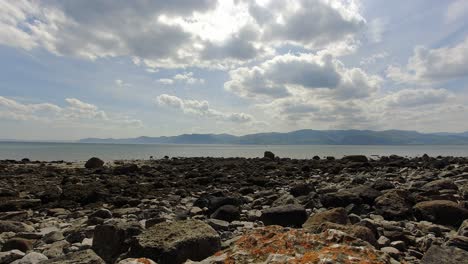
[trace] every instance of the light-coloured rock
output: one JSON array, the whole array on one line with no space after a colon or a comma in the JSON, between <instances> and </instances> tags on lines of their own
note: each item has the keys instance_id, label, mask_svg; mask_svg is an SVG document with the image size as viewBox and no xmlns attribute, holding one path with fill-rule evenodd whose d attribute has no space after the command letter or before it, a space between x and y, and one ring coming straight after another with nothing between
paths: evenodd
<instances>
[{"instance_id":1,"label":"light-coloured rock","mask_svg":"<svg viewBox=\"0 0 468 264\"><path fill-rule=\"evenodd\" d=\"M220 238L216 231L209 225L199 220L186 220L169 223L163 223L157 224L146 230L135 238L134 244L132 244L129 255L131 257L146 257L158 262L160 264L175 263L173 264L182 263L188 259L199 261L211 255L220 249Z\"/></svg>"},{"instance_id":2,"label":"light-coloured rock","mask_svg":"<svg viewBox=\"0 0 468 264\"><path fill-rule=\"evenodd\" d=\"M20 259L13 262L10 264L36 264L41 263L49 258L46 257L46 256L40 253L35 252L31 252L29 253Z\"/></svg>"}]
</instances>

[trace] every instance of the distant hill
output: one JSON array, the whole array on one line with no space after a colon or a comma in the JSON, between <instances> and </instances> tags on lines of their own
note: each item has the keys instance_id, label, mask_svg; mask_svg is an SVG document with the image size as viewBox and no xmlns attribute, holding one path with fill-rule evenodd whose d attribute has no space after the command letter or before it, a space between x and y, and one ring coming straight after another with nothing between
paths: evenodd
<instances>
[{"instance_id":1,"label":"distant hill","mask_svg":"<svg viewBox=\"0 0 468 264\"><path fill-rule=\"evenodd\" d=\"M414 131L394 130L377 131L367 130L315 130L306 129L283 133L260 133L237 136L226 134L184 134L177 136L147 137L145 136L134 138L113 139L87 138L79 140L80 143L107 143L134 144L138 143L145 144L242 144L265 145L338 145L440 145L468 145L468 132L460 133L422 133Z\"/></svg>"}]
</instances>

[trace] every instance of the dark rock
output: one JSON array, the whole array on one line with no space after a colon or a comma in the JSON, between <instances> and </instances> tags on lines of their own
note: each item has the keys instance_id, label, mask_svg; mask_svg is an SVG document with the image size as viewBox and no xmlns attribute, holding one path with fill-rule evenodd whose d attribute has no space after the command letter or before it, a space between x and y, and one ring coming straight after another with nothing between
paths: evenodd
<instances>
[{"instance_id":1,"label":"dark rock","mask_svg":"<svg viewBox=\"0 0 468 264\"><path fill-rule=\"evenodd\" d=\"M312 185L307 183L299 183L301 184L297 184L291 187L290 192L294 197L302 196L307 195L311 192L315 190L314 189Z\"/></svg>"},{"instance_id":2,"label":"dark rock","mask_svg":"<svg viewBox=\"0 0 468 264\"><path fill-rule=\"evenodd\" d=\"M0 263L3 264L7 264L12 263L12 262L25 256L25 253L22 252L18 250L13 250L5 252L0 252Z\"/></svg>"},{"instance_id":3,"label":"dark rock","mask_svg":"<svg viewBox=\"0 0 468 264\"><path fill-rule=\"evenodd\" d=\"M344 157L343 156L342 160L354 162L368 162L368 158L364 155L349 155Z\"/></svg>"},{"instance_id":4,"label":"dark rock","mask_svg":"<svg viewBox=\"0 0 468 264\"><path fill-rule=\"evenodd\" d=\"M63 191L61 187L57 185L53 185L48 187L42 192L38 194L39 197L43 203L47 203L59 200L61 197L63 193Z\"/></svg>"},{"instance_id":5,"label":"dark rock","mask_svg":"<svg viewBox=\"0 0 468 264\"><path fill-rule=\"evenodd\" d=\"M199 198L194 202L194 206L196 206L202 208L207 207L209 212L209 213L213 213L215 210L224 205L230 205L239 206L242 202L239 198L235 197L219 197L211 195L207 195Z\"/></svg>"},{"instance_id":6,"label":"dark rock","mask_svg":"<svg viewBox=\"0 0 468 264\"><path fill-rule=\"evenodd\" d=\"M98 209L98 210L92 213L89 217L90 218L98 217L104 219L112 218L112 212L110 210L106 209Z\"/></svg>"},{"instance_id":7,"label":"dark rock","mask_svg":"<svg viewBox=\"0 0 468 264\"><path fill-rule=\"evenodd\" d=\"M104 165L104 161L96 157L91 157L85 164L85 168L92 169L100 168Z\"/></svg>"},{"instance_id":8,"label":"dark rock","mask_svg":"<svg viewBox=\"0 0 468 264\"><path fill-rule=\"evenodd\" d=\"M274 152L273 154L271 151L265 151L264 154L264 158L272 160L276 159L275 158Z\"/></svg>"},{"instance_id":9,"label":"dark rock","mask_svg":"<svg viewBox=\"0 0 468 264\"><path fill-rule=\"evenodd\" d=\"M263 210L260 219L266 225L278 225L286 227L300 227L307 219L307 214L303 206L297 205L284 205Z\"/></svg>"},{"instance_id":10,"label":"dark rock","mask_svg":"<svg viewBox=\"0 0 468 264\"><path fill-rule=\"evenodd\" d=\"M440 264L444 263L457 264L466 264L468 259L468 252L461 249L454 247L439 246L435 245L430 247L428 251L426 252L421 260L421 264Z\"/></svg>"},{"instance_id":11,"label":"dark rock","mask_svg":"<svg viewBox=\"0 0 468 264\"><path fill-rule=\"evenodd\" d=\"M33 249L33 241L27 239L19 238L12 238L8 240L3 244L2 251L17 250L19 250L23 252L26 252Z\"/></svg>"},{"instance_id":12,"label":"dark rock","mask_svg":"<svg viewBox=\"0 0 468 264\"><path fill-rule=\"evenodd\" d=\"M0 197L16 197L20 194L18 192L12 189L8 188L0 188Z\"/></svg>"},{"instance_id":13,"label":"dark rock","mask_svg":"<svg viewBox=\"0 0 468 264\"><path fill-rule=\"evenodd\" d=\"M362 201L358 194L345 190L341 191L328 193L322 195L320 200L324 207L345 207L349 205L350 204L360 204Z\"/></svg>"},{"instance_id":14,"label":"dark rock","mask_svg":"<svg viewBox=\"0 0 468 264\"><path fill-rule=\"evenodd\" d=\"M130 257L144 257L149 258L161 264L165 264L172 263L177 264L182 263L189 259L196 261L201 260L211 255L220 249L221 244L220 239L216 231L208 225L198 220L186 220L184 221L178 221L170 223L164 223L158 224L146 230L141 234L135 238L129 253Z\"/></svg>"},{"instance_id":15,"label":"dark rock","mask_svg":"<svg viewBox=\"0 0 468 264\"><path fill-rule=\"evenodd\" d=\"M426 220L434 223L454 226L459 227L464 220L468 218L468 210L459 206L458 204L452 201L444 200L435 200L431 201L420 202L413 207L413 213L415 217L419 220Z\"/></svg>"},{"instance_id":16,"label":"dark rock","mask_svg":"<svg viewBox=\"0 0 468 264\"><path fill-rule=\"evenodd\" d=\"M393 183L384 179L377 179L372 185L373 188L380 191L389 189L393 189L395 187Z\"/></svg>"},{"instance_id":17,"label":"dark rock","mask_svg":"<svg viewBox=\"0 0 468 264\"><path fill-rule=\"evenodd\" d=\"M138 172L139 170L139 169L138 165L134 164L126 164L124 165L115 167L113 171L114 174L119 175L125 175Z\"/></svg>"},{"instance_id":18,"label":"dark rock","mask_svg":"<svg viewBox=\"0 0 468 264\"><path fill-rule=\"evenodd\" d=\"M231 222L235 220L239 220L240 218L240 211L238 207L237 206L229 205L224 205L220 207L212 214L211 213L211 218L222 220L226 221Z\"/></svg>"},{"instance_id":19,"label":"dark rock","mask_svg":"<svg viewBox=\"0 0 468 264\"><path fill-rule=\"evenodd\" d=\"M375 199L375 207L378 214L380 214L386 218L391 219L404 219L407 215L411 213L412 204L411 200L407 191L394 189L387 192L380 196Z\"/></svg>"},{"instance_id":20,"label":"dark rock","mask_svg":"<svg viewBox=\"0 0 468 264\"><path fill-rule=\"evenodd\" d=\"M466 251L468 251L468 237L466 236L452 236L446 243L446 245L449 246L457 247Z\"/></svg>"},{"instance_id":21,"label":"dark rock","mask_svg":"<svg viewBox=\"0 0 468 264\"><path fill-rule=\"evenodd\" d=\"M36 208L40 206L41 204L41 200L39 199L17 199L13 200L8 200L0 201L0 212L14 211L18 211L24 209Z\"/></svg>"},{"instance_id":22,"label":"dark rock","mask_svg":"<svg viewBox=\"0 0 468 264\"><path fill-rule=\"evenodd\" d=\"M422 189L426 191L433 192L437 192L441 190L451 189L452 190L456 190L458 189L451 179L441 179L437 180L429 182L422 186Z\"/></svg>"},{"instance_id":23,"label":"dark rock","mask_svg":"<svg viewBox=\"0 0 468 264\"><path fill-rule=\"evenodd\" d=\"M92 249L103 259L108 262L112 262L116 260L119 255L125 252L129 249L130 245L130 239L135 236L141 233L143 229L138 223L116 220L105 224L96 226L94 230Z\"/></svg>"},{"instance_id":24,"label":"dark rock","mask_svg":"<svg viewBox=\"0 0 468 264\"><path fill-rule=\"evenodd\" d=\"M12 232L16 233L23 232L30 232L34 231L34 228L33 227L28 225L21 222L14 221L0 220L0 233L7 232Z\"/></svg>"}]
</instances>

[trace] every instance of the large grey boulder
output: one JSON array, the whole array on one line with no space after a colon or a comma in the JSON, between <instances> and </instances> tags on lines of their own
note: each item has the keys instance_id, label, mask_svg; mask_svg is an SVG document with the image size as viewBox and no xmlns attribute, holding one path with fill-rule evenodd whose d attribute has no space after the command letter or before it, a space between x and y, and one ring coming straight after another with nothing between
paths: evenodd
<instances>
[{"instance_id":1,"label":"large grey boulder","mask_svg":"<svg viewBox=\"0 0 468 264\"><path fill-rule=\"evenodd\" d=\"M130 248L129 257L145 257L153 260L160 264L177 264L185 262L187 259L198 261L210 256L219 250L221 245L220 238L217 232L210 225L198 220L186 220L182 221L177 221L169 223L159 223L149 228L139 235L135 237L134 242Z\"/></svg>"},{"instance_id":2,"label":"large grey boulder","mask_svg":"<svg viewBox=\"0 0 468 264\"><path fill-rule=\"evenodd\" d=\"M439 246L433 245L435 246L430 247L428 251L426 252L421 260L421 264L440 264L444 263L457 264L466 264L468 259L468 252L464 250L454 247Z\"/></svg>"}]
</instances>

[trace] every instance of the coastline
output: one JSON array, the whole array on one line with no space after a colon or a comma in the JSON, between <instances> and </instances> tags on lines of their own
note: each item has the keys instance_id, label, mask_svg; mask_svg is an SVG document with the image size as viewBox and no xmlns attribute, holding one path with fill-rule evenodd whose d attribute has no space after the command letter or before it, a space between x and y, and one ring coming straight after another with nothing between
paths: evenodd
<instances>
[{"instance_id":1,"label":"coastline","mask_svg":"<svg viewBox=\"0 0 468 264\"><path fill-rule=\"evenodd\" d=\"M32 254L44 259L45 263L86 263L92 260L96 263L137 263L139 257L160 263L183 263L189 259L211 263L229 262L238 263L253 261L274 263L274 259L295 261L344 255L377 263L421 263L421 259L466 256L468 228L468 195L468 157L428 157L405 158L393 155L378 158L359 155L348 156L341 159L316 157L308 159L279 158L267 151L264 158L168 158L144 160L102 162L98 159L87 162L0 161L0 226L2 233L0 237L0 260L7 254L14 261ZM284 240L286 236L293 239L287 244L275 244ZM265 246L273 242L277 251L271 251ZM334 255L327 251L332 249L340 253Z\"/></svg>"}]
</instances>

